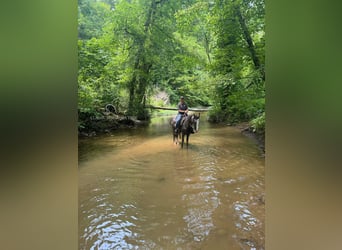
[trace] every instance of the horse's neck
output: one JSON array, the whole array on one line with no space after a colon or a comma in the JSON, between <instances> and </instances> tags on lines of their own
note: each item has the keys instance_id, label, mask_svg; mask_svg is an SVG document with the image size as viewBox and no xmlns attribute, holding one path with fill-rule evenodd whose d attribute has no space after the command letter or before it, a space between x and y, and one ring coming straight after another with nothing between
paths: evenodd
<instances>
[{"instance_id":1,"label":"horse's neck","mask_svg":"<svg viewBox=\"0 0 342 250\"><path fill-rule=\"evenodd\" d=\"M190 126L191 124L191 116L187 116L184 118L183 127L185 127L186 128Z\"/></svg>"}]
</instances>

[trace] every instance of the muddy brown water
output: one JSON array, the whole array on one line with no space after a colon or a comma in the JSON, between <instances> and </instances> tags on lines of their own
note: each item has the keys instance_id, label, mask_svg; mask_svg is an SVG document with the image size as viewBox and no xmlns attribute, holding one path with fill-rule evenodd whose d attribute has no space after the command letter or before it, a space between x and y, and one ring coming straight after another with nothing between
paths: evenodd
<instances>
[{"instance_id":1,"label":"muddy brown water","mask_svg":"<svg viewBox=\"0 0 342 250\"><path fill-rule=\"evenodd\" d=\"M259 149L251 139L244 136L234 127L209 124L202 113L199 133L190 136L189 149L182 149L172 143L172 136L168 122L171 117L159 117L153 118L150 126L116 132L111 135L79 140L79 249L249 249L264 249L264 228L265 210L264 187L264 160Z\"/></svg>"}]
</instances>

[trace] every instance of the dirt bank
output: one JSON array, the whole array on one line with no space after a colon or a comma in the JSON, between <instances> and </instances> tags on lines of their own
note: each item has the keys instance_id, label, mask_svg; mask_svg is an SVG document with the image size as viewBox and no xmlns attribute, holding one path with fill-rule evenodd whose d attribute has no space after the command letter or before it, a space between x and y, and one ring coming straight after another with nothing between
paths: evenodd
<instances>
[{"instance_id":1,"label":"dirt bank","mask_svg":"<svg viewBox=\"0 0 342 250\"><path fill-rule=\"evenodd\" d=\"M261 151L263 156L265 156L265 134L264 134L253 132L253 130L248 122L243 122L245 123L240 123L234 126L241 131L241 133L255 141L256 145L257 144Z\"/></svg>"},{"instance_id":2,"label":"dirt bank","mask_svg":"<svg viewBox=\"0 0 342 250\"><path fill-rule=\"evenodd\" d=\"M115 130L125 128L134 128L134 127L147 125L150 121L145 121L137 120L136 117L131 116L119 115L114 114L110 112L105 112L97 116L86 114L85 113L79 114L79 118L78 135L80 137L92 137L97 135L109 133Z\"/></svg>"}]
</instances>

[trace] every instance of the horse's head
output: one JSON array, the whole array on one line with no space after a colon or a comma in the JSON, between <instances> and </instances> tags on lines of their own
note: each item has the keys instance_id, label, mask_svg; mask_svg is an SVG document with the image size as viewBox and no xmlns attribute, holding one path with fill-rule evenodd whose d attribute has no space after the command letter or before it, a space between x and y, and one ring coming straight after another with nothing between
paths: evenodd
<instances>
[{"instance_id":1,"label":"horse's head","mask_svg":"<svg viewBox=\"0 0 342 250\"><path fill-rule=\"evenodd\" d=\"M195 114L191 115L191 123L195 132L197 133L199 130L200 112L198 115L198 116Z\"/></svg>"}]
</instances>

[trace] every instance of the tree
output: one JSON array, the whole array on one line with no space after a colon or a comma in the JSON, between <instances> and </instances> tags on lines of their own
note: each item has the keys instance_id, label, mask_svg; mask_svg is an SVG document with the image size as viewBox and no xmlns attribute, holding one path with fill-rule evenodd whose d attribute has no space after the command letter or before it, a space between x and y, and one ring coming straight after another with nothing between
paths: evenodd
<instances>
[{"instance_id":1,"label":"tree","mask_svg":"<svg viewBox=\"0 0 342 250\"><path fill-rule=\"evenodd\" d=\"M216 45L214 51L214 56L215 60L212 66L212 71L215 79L214 98L214 116L216 120L223 120L227 119L235 122L241 120L249 120L261 114L264 110L264 84L265 80L264 65L264 3L260 0L226 0L224 1L217 1L214 8L214 20L217 39Z\"/></svg>"},{"instance_id":2,"label":"tree","mask_svg":"<svg viewBox=\"0 0 342 250\"><path fill-rule=\"evenodd\" d=\"M102 34L102 28L106 23L109 16L111 7L108 3L92 0L79 0L78 9L78 31L79 39L85 40L94 37L100 37Z\"/></svg>"}]
</instances>

